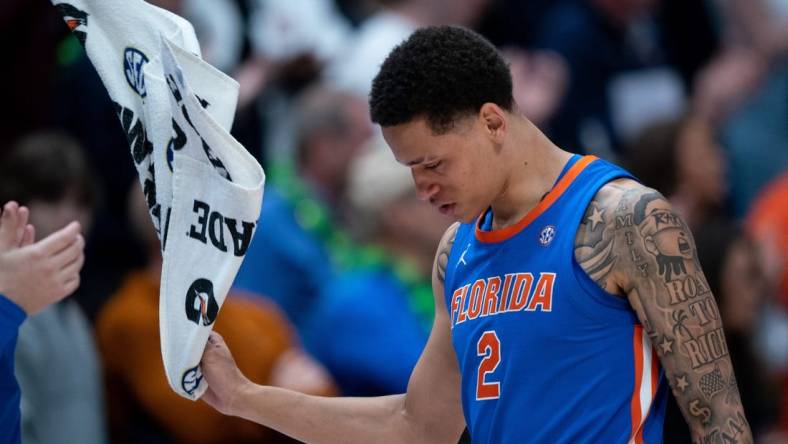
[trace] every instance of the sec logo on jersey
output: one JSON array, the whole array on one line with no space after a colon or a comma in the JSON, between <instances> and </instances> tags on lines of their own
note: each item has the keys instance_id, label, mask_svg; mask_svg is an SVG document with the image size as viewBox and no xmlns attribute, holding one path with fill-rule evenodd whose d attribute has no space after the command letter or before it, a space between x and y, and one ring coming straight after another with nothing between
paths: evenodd
<instances>
[{"instance_id":1,"label":"sec logo on jersey","mask_svg":"<svg viewBox=\"0 0 788 444\"><path fill-rule=\"evenodd\" d=\"M540 233L539 238L539 244L542 246L548 246L552 242L555 237L556 233L556 228L552 225L548 225L543 228Z\"/></svg>"}]
</instances>

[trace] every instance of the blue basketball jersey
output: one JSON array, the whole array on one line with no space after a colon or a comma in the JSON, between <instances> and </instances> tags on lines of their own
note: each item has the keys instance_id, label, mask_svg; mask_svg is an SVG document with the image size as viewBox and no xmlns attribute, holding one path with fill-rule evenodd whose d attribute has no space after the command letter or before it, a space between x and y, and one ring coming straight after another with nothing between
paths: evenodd
<instances>
[{"instance_id":1,"label":"blue basketball jersey","mask_svg":"<svg viewBox=\"0 0 788 444\"><path fill-rule=\"evenodd\" d=\"M474 444L495 443L647 443L661 443L667 385L655 351L627 300L603 291L575 261L574 248L576 234L589 203L600 188L613 179L633 176L620 168L593 156L574 156L549 194L517 224L500 230L490 230L492 216L489 211L476 222L459 226L446 269L445 298L452 325L452 340L461 372L461 391L465 419Z\"/></svg>"}]
</instances>

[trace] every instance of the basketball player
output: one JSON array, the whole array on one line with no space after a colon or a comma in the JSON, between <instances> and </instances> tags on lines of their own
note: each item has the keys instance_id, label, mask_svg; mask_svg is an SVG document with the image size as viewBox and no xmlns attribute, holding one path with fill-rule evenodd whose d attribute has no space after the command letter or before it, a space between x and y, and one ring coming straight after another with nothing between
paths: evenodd
<instances>
[{"instance_id":1,"label":"basketball player","mask_svg":"<svg viewBox=\"0 0 788 444\"><path fill-rule=\"evenodd\" d=\"M221 337L212 333L201 366L210 387L203 399L220 411L258 422L310 443L455 443L466 424L474 443L660 443L666 393L671 387L697 442L752 442L725 344L718 310L699 267L692 235L661 194L640 184L627 172L598 158L574 156L554 146L533 124L519 114L513 101L509 70L494 48L478 35L457 27L436 27L419 30L389 54L376 79L370 96L371 114L399 162L410 167L419 194L442 212L461 220L447 231L438 247L433 274L436 315L430 339L412 375L406 394L380 398L319 398L253 384L238 371Z\"/></svg>"}]
</instances>

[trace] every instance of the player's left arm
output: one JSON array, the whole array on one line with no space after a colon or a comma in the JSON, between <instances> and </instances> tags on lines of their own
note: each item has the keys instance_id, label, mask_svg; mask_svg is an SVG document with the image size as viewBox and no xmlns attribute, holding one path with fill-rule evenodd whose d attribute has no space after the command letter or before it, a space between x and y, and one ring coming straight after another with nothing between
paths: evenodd
<instances>
[{"instance_id":1,"label":"player's left arm","mask_svg":"<svg viewBox=\"0 0 788 444\"><path fill-rule=\"evenodd\" d=\"M661 194L632 180L620 179L605 185L590 204L577 235L575 255L581 265L602 288L628 299L658 355L666 377L692 433L694 443L752 443L751 432L743 410L716 303L700 267L694 240L686 224Z\"/></svg>"}]
</instances>

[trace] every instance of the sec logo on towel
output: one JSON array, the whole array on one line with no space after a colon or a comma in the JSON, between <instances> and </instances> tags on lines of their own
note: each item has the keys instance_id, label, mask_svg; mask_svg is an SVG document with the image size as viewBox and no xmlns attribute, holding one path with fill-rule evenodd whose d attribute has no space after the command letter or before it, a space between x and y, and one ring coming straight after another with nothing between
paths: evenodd
<instances>
[{"instance_id":1,"label":"sec logo on towel","mask_svg":"<svg viewBox=\"0 0 788 444\"><path fill-rule=\"evenodd\" d=\"M130 47L125 49L124 56L124 71L126 79L130 87L142 98L146 97L145 83L144 82L143 68L149 61L148 57L143 53L135 48Z\"/></svg>"},{"instance_id":2,"label":"sec logo on towel","mask_svg":"<svg viewBox=\"0 0 788 444\"><path fill-rule=\"evenodd\" d=\"M182 378L181 384L182 388L187 394L192 395L200 384L203 378L200 368L197 366L190 369L185 372Z\"/></svg>"}]
</instances>

